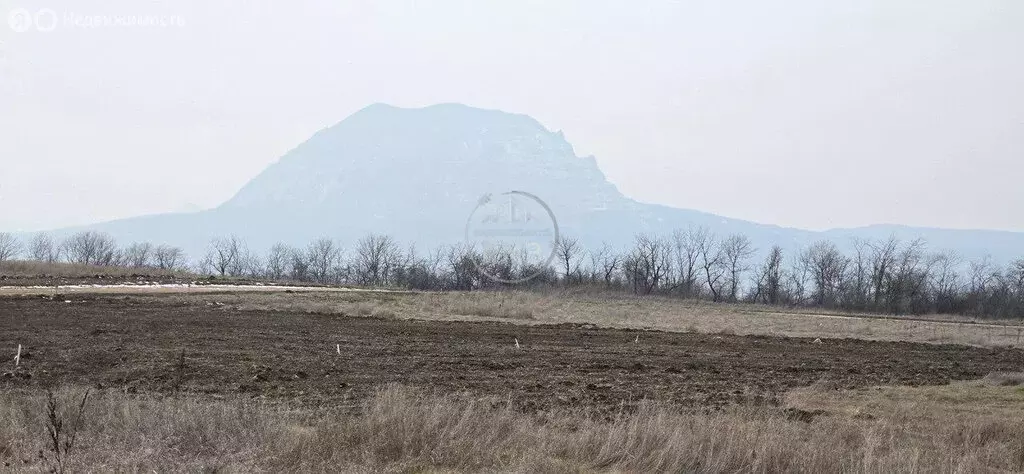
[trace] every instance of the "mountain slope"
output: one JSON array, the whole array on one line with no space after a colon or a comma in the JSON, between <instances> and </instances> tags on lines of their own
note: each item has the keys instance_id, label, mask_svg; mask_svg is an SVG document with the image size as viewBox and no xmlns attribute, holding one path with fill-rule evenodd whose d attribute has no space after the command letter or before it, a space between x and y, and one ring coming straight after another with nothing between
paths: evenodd
<instances>
[{"instance_id":1,"label":"mountain slope","mask_svg":"<svg viewBox=\"0 0 1024 474\"><path fill-rule=\"evenodd\" d=\"M1024 233L878 227L815 232L764 225L691 210L641 203L622 195L606 178L592 157L578 157L561 133L549 131L531 117L449 103L411 110L376 103L317 133L246 184L234 197L215 209L194 213L147 216L89 226L106 231L123 241L145 240L178 244L196 257L212 237L235 234L245 238L254 249L261 250L280 240L297 246L326 235L348 244L371 232L390 234L403 242L415 243L421 248L462 241L467 219L482 195L512 190L528 191L542 198L556 215L563 234L579 237L586 245L628 245L636 233L666 234L689 225L705 226L717 234L745 233L762 250L776 243L790 250L825 237L847 247L853 237L884 238L890 234L930 240L933 249L955 249L970 259L989 254L1001 262L1024 254Z\"/></svg>"}]
</instances>

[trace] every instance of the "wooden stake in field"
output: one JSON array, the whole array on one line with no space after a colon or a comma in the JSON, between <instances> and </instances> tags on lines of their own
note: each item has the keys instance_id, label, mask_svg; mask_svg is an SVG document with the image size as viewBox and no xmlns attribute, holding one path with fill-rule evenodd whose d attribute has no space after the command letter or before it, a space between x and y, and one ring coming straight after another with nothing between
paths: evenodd
<instances>
[{"instance_id":1,"label":"wooden stake in field","mask_svg":"<svg viewBox=\"0 0 1024 474\"><path fill-rule=\"evenodd\" d=\"M19 343L16 354L14 361L15 363L15 367L17 367L20 365L20 361L22 349L22 347Z\"/></svg>"}]
</instances>

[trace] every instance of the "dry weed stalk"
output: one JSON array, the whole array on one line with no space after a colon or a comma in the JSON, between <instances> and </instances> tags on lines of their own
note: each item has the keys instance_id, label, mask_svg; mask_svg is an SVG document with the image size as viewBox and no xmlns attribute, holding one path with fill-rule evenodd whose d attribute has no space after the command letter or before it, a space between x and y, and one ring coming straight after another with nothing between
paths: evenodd
<instances>
[{"instance_id":1,"label":"dry weed stalk","mask_svg":"<svg viewBox=\"0 0 1024 474\"><path fill-rule=\"evenodd\" d=\"M91 391L86 390L78 406L73 419L69 424L57 398L52 391L47 391L46 418L46 428L48 436L48 446L51 457L40 455L51 464L51 472L61 473L66 472L68 462L74 450L78 432L81 426L86 405Z\"/></svg>"}]
</instances>

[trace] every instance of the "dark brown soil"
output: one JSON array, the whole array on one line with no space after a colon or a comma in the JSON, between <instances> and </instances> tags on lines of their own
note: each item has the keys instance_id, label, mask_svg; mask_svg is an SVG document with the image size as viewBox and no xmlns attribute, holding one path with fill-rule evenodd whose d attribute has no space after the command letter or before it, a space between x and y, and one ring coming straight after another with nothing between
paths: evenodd
<instances>
[{"instance_id":1,"label":"dark brown soil","mask_svg":"<svg viewBox=\"0 0 1024 474\"><path fill-rule=\"evenodd\" d=\"M131 392L235 394L316 405L354 406L374 388L390 381L445 392L461 391L510 399L527 411L583 407L607 414L647 398L696 407L717 407L737 401L773 403L785 390L821 381L836 389L881 385L945 384L954 379L974 379L995 371L1018 371L1024 368L1024 350L826 339L819 344L807 339L614 330L579 326L521 326L509 324L413 321L270 311L239 311L212 304L195 304L148 298L145 304L127 296L75 296L73 302L36 297L0 297L0 385L3 389L68 384L115 388ZM18 343L24 346L21 367L14 371L12 360Z\"/></svg>"}]
</instances>

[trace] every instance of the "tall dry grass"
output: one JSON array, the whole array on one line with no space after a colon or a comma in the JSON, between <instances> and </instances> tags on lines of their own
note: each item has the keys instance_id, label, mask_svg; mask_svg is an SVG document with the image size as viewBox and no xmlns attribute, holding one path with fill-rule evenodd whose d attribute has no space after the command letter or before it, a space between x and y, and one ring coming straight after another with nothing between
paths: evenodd
<instances>
[{"instance_id":1,"label":"tall dry grass","mask_svg":"<svg viewBox=\"0 0 1024 474\"><path fill-rule=\"evenodd\" d=\"M716 413L682 412L666 406L649 405L607 421L562 415L544 417L519 413L500 400L475 398L465 394L437 395L391 385L381 389L354 415L331 410L299 411L249 400L176 399L102 392L90 398L76 449L66 462L70 471L311 471L398 472L441 471L560 472L967 472L1024 470L1024 392L1018 387L986 387L984 399L970 399L970 387L953 405L943 388L906 389L903 399L883 390L854 393L804 391L799 404L823 404L832 410L820 416L795 416L777 408L743 406ZM9 469L37 470L46 466L37 453L45 449L45 397L21 392L0 395L0 461ZM82 396L79 390L64 390L59 397L67 410ZM1003 406L997 414L978 413L978 406ZM855 414L843 410L860 405Z\"/></svg>"}]
</instances>

